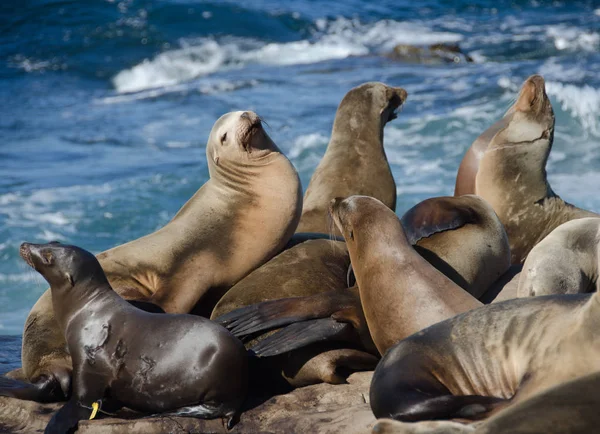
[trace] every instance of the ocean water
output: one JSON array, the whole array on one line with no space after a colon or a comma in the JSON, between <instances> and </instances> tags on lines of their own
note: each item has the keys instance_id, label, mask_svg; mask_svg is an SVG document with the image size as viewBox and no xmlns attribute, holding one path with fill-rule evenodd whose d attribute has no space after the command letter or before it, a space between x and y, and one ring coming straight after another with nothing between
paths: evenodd
<instances>
[{"instance_id":1,"label":"ocean water","mask_svg":"<svg viewBox=\"0 0 600 434\"><path fill-rule=\"evenodd\" d=\"M251 2L182 0L4 0L0 8L0 226L0 336L0 371L19 365L20 336L27 313L48 285L18 257L18 247L22 241L43 242L55 240L76 244L96 253L141 236L163 226L208 177L204 147L213 122L227 111L252 109L267 120L269 134L296 165L305 188L328 143L336 107L349 89L366 81L380 81L407 89L409 98L398 118L385 128L385 147L397 184L399 214L426 197L452 194L459 161L474 138L501 116L513 100L524 78L536 72L544 75L556 115L555 144L547 167L554 190L569 202L600 212L600 196L596 195L600 173L600 1L395 0L295 1L256 0ZM431 65L398 62L383 56L399 43L423 45L441 42L456 42L475 59L474 63Z\"/></svg>"}]
</instances>

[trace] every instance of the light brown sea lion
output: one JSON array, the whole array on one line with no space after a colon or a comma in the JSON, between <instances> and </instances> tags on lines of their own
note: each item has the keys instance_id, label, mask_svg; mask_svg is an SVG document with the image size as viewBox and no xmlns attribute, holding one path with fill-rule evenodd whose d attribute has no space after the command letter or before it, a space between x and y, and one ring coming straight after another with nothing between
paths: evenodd
<instances>
[{"instance_id":1,"label":"light brown sea lion","mask_svg":"<svg viewBox=\"0 0 600 434\"><path fill-rule=\"evenodd\" d=\"M502 224L490 205L478 196L468 195L460 197L438 197L424 200L406 212L401 219L402 225L409 243L413 245L416 251L445 275L476 298L480 298L491 285L508 270L510 263L510 249L507 235Z\"/></svg>"},{"instance_id":2,"label":"light brown sea lion","mask_svg":"<svg viewBox=\"0 0 600 434\"><path fill-rule=\"evenodd\" d=\"M398 217L383 203L371 197L353 196L345 199L335 198L330 205L330 212L335 223L345 238L359 289L361 302L370 333L380 354L385 354L387 349L405 337L434 323L480 306L480 302L441 273L418 254L408 241Z\"/></svg>"},{"instance_id":3,"label":"light brown sea lion","mask_svg":"<svg viewBox=\"0 0 600 434\"><path fill-rule=\"evenodd\" d=\"M465 154L458 169L455 186L454 196L460 196L468 194L475 194L476 190L476 176L480 166L480 162L491 141L497 133L508 125L514 111L514 105L506 113L502 118L477 137Z\"/></svg>"},{"instance_id":4,"label":"light brown sea lion","mask_svg":"<svg viewBox=\"0 0 600 434\"><path fill-rule=\"evenodd\" d=\"M437 421L410 423L396 421L391 419L379 419L372 430L373 434L508 434L586 434L595 432L600 424L600 414L598 410L600 403L600 373L593 373L555 386L524 401L499 412L487 420L467 425L461 423L446 421Z\"/></svg>"},{"instance_id":5,"label":"light brown sea lion","mask_svg":"<svg viewBox=\"0 0 600 434\"><path fill-rule=\"evenodd\" d=\"M383 131L385 124L396 117L395 110L403 104L407 97L405 89L389 87L382 83L373 82L363 84L350 90L342 100L337 110L330 141L324 156L312 176L304 197L302 217L296 232L306 232L329 233L333 231L336 235L340 235L331 225L327 217L328 202L335 197L344 197L355 194L369 195L377 198L394 211L396 203L396 185L388 163L383 144Z\"/></svg>"},{"instance_id":6,"label":"light brown sea lion","mask_svg":"<svg viewBox=\"0 0 600 434\"><path fill-rule=\"evenodd\" d=\"M234 112L222 116L213 126L206 148L210 178L165 227L152 234L97 255L113 288L123 297L149 300L169 312L186 313L199 301L200 312L208 316L215 303L228 288L281 250L294 232L300 217L302 201L300 183L296 170L264 131L258 116L252 112ZM30 381L44 385L41 392L59 385L66 396L69 389L71 360L65 349L65 342L53 314L50 292L46 291L40 298L28 316L24 329L22 359L24 373Z\"/></svg>"},{"instance_id":7,"label":"light brown sea lion","mask_svg":"<svg viewBox=\"0 0 600 434\"><path fill-rule=\"evenodd\" d=\"M551 104L545 91L544 79L538 75L533 75L525 81L506 126L496 133L480 161L480 166L476 176L476 194L484 198L494 209L506 229L510 241L512 263L522 263L532 248L556 227L567 221L584 217L599 217L597 214L577 208L565 202L554 193L547 180L545 167L554 137L554 116Z\"/></svg>"},{"instance_id":8,"label":"light brown sea lion","mask_svg":"<svg viewBox=\"0 0 600 434\"><path fill-rule=\"evenodd\" d=\"M370 391L370 403L376 417L390 417L397 420L408 421L461 418L466 419L479 419L498 409L521 402L553 386L600 370L600 341L595 332L600 316L600 293L521 298L485 306L438 323L401 341L387 352L376 369Z\"/></svg>"},{"instance_id":9,"label":"light brown sea lion","mask_svg":"<svg viewBox=\"0 0 600 434\"><path fill-rule=\"evenodd\" d=\"M555 229L532 249L525 262L517 293L518 297L525 297L542 295L586 293L598 290L599 263L600 259L599 249L600 235L600 218L583 218L564 223Z\"/></svg>"},{"instance_id":10,"label":"light brown sea lion","mask_svg":"<svg viewBox=\"0 0 600 434\"><path fill-rule=\"evenodd\" d=\"M40 244L23 243L20 252L24 260L50 283L57 320L64 335L73 361L73 388L71 398L53 417L46 428L45 433L65 434L75 428L81 419L93 419L98 408L92 411L93 403L100 407L110 404L146 413L169 413L209 419L223 417L228 418L230 427L246 396L247 380L247 353L241 342L223 328L206 318L183 314L169 315L148 313L134 307L113 291L96 257L83 249L58 243Z\"/></svg>"}]
</instances>

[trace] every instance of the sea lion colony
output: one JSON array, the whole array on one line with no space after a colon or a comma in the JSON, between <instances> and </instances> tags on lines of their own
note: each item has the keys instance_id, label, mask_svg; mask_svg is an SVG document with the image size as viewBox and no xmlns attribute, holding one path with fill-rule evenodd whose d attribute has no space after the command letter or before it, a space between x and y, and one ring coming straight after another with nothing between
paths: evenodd
<instances>
[{"instance_id":1,"label":"sea lion colony","mask_svg":"<svg viewBox=\"0 0 600 434\"><path fill-rule=\"evenodd\" d=\"M21 257L47 280L51 287L31 310L23 336L23 367L0 378L1 408L17 405L19 401L68 402L45 423L47 433L70 432L84 419L103 418L125 407L141 414L227 419L229 429L289 431L289 423L266 424L278 410L260 402L295 388L317 383L345 383L352 372L375 370L365 401L373 413L355 412L353 432L367 432L377 418L388 418L374 426L374 432L492 432L505 432L516 415L539 415L520 424L521 433L543 425L546 433L593 427L597 415L576 397L579 391L596 397L594 373L600 371L600 345L595 332L600 316L600 295L596 294L600 216L565 203L547 183L545 167L554 137L554 116L542 76L526 79L516 101L503 118L478 137L463 159L457 176L455 197L431 198L408 210L400 220L395 213L396 191L383 146L383 129L407 98L406 90L368 82L349 91L339 106L327 152L311 180L303 202L297 172L262 128L261 119L253 112L227 113L215 123L206 147L210 179L162 230L95 256L75 246L22 244ZM348 432L348 416L316 420L316 431ZM562 393L569 399L562 423L549 423L538 414L553 410ZM22 433L26 424L0 412L0 428ZM131 425L103 430L103 419L80 424L82 430L94 426L101 432L129 432ZM165 425L146 423L145 432L164 432ZM321 400L306 392L308 407ZM243 421L246 412L260 421ZM443 419L450 422L404 423ZM333 414L345 411L343 401Z\"/></svg>"}]
</instances>

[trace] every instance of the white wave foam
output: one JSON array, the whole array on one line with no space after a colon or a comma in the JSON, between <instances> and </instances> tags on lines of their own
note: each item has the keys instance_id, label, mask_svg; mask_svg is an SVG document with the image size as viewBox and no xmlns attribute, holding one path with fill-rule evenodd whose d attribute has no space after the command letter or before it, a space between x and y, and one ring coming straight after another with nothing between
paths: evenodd
<instances>
[{"instance_id":1,"label":"white wave foam","mask_svg":"<svg viewBox=\"0 0 600 434\"><path fill-rule=\"evenodd\" d=\"M558 50L575 49L580 49L586 51L596 51L600 43L600 35L597 33L580 29L581 28L570 27L562 25L557 25L553 26L548 26L546 30L546 35L554 40L554 45Z\"/></svg>"},{"instance_id":2,"label":"white wave foam","mask_svg":"<svg viewBox=\"0 0 600 434\"><path fill-rule=\"evenodd\" d=\"M309 150L313 150L322 148L326 148L329 138L321 134L317 133L313 133L307 135L301 136L296 139L294 143L291 147L286 153L288 157L294 159L299 157L304 151Z\"/></svg>"},{"instance_id":3,"label":"white wave foam","mask_svg":"<svg viewBox=\"0 0 600 434\"><path fill-rule=\"evenodd\" d=\"M282 65L310 64L332 59L339 59L351 56L365 55L373 51L386 51L401 43L422 45L440 42L456 42L462 38L459 34L448 32L436 32L420 24L384 20L370 24L362 24L356 19L339 18L333 21L317 20L316 30L310 39L285 43L266 43L252 39L230 38L220 41L210 38L203 38L191 41L181 41L181 48L164 52L129 69L119 72L113 79L113 85L118 93L129 93L177 85L222 70L242 67L249 64Z\"/></svg>"},{"instance_id":4,"label":"white wave foam","mask_svg":"<svg viewBox=\"0 0 600 434\"><path fill-rule=\"evenodd\" d=\"M546 89L548 94L555 97L559 102L562 109L569 112L575 117L579 119L584 129L596 136L600 136L600 90L587 85L580 87L573 85L554 82L546 82Z\"/></svg>"}]
</instances>

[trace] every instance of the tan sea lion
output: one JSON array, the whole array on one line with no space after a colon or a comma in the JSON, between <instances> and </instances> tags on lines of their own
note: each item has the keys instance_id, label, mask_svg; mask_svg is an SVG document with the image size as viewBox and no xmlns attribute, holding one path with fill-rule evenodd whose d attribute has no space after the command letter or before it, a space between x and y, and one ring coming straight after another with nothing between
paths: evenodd
<instances>
[{"instance_id":1,"label":"tan sea lion","mask_svg":"<svg viewBox=\"0 0 600 434\"><path fill-rule=\"evenodd\" d=\"M452 197L442 197L425 200L408 211L401 220L408 240L424 258L457 284L477 296L510 266L510 255L507 236L492 208L481 198L471 195L458 198ZM324 287L327 292L312 291L311 295L276 299L233 310L221 316L220 312L213 317L237 336L242 338L277 327L287 326L282 330L249 346L258 357L269 357L287 352L315 342L330 341L350 343L373 354L378 354L370 337L360 302L358 287L344 290L338 276L339 288ZM296 282L295 267L273 268L273 277L263 276L258 287L261 292L265 281L273 282L273 288L282 287L281 276L295 275L293 282L301 288L301 282ZM236 292L236 297L230 292L220 301L233 305L239 297L246 298L251 293L246 286ZM269 265L278 261L279 256L249 276L237 285L243 285L251 276L260 274ZM280 269L280 276L275 275L275 271ZM324 271L316 268L320 275ZM282 258L289 255L281 253Z\"/></svg>"},{"instance_id":2,"label":"tan sea lion","mask_svg":"<svg viewBox=\"0 0 600 434\"><path fill-rule=\"evenodd\" d=\"M600 315L600 293L521 298L485 306L438 323L401 341L387 352L376 369L370 391L370 403L376 417L390 417L397 420L410 421L441 419L479 419L498 409L521 402L553 386L600 370L600 341L595 333Z\"/></svg>"},{"instance_id":3,"label":"tan sea lion","mask_svg":"<svg viewBox=\"0 0 600 434\"><path fill-rule=\"evenodd\" d=\"M345 199L335 198L330 205L330 212L335 223L345 238L359 289L361 302L370 333L380 354L385 354L387 349L405 337L434 323L480 306L481 303L437 270L417 253L408 241L397 215L377 199L363 196L352 196Z\"/></svg>"},{"instance_id":4,"label":"tan sea lion","mask_svg":"<svg viewBox=\"0 0 600 434\"><path fill-rule=\"evenodd\" d=\"M414 246L415 250L436 268L476 298L480 298L491 285L508 270L510 263L510 249L507 235L502 224L492 208L486 201L475 195L467 195L460 197L438 197L425 200L416 205L405 213L401 220L408 242Z\"/></svg>"},{"instance_id":5,"label":"tan sea lion","mask_svg":"<svg viewBox=\"0 0 600 434\"><path fill-rule=\"evenodd\" d=\"M554 137L554 116L551 104L545 91L544 79L538 75L533 75L525 81L506 126L495 134L483 156L476 177L476 194L485 199L493 208L505 227L510 241L512 263L522 263L532 248L555 228L566 221L584 217L599 217L597 214L577 208L563 201L552 189L547 181L545 167Z\"/></svg>"},{"instance_id":6,"label":"tan sea lion","mask_svg":"<svg viewBox=\"0 0 600 434\"><path fill-rule=\"evenodd\" d=\"M458 169L455 186L454 196L460 196L468 194L475 194L476 190L476 176L479 169L480 162L491 141L497 133L508 125L514 111L514 105L506 113L502 118L477 137L465 154Z\"/></svg>"},{"instance_id":7,"label":"tan sea lion","mask_svg":"<svg viewBox=\"0 0 600 434\"><path fill-rule=\"evenodd\" d=\"M523 268L522 276L519 282L517 293L518 297L525 297L543 295L584 293L598 290L598 282L600 254L599 250L600 232L600 218L583 218L564 223L555 229L532 249L525 262Z\"/></svg>"},{"instance_id":8,"label":"tan sea lion","mask_svg":"<svg viewBox=\"0 0 600 434\"><path fill-rule=\"evenodd\" d=\"M391 419L379 419L372 430L373 434L501 434L509 433L514 434L587 434L595 431L600 424L600 414L598 410L600 403L600 373L593 373L555 386L524 401L499 412L487 420L467 425L461 423L446 421L437 421L410 423L396 421Z\"/></svg>"},{"instance_id":9,"label":"tan sea lion","mask_svg":"<svg viewBox=\"0 0 600 434\"><path fill-rule=\"evenodd\" d=\"M407 97L405 89L389 87L382 83L373 82L363 84L350 90L342 100L337 110L330 141L324 156L312 176L304 197L302 217L296 232L331 233L338 234L328 221L327 214L329 201L335 197L362 194L376 197L394 211L396 203L396 185L383 146L383 129L388 122L396 117L395 110L403 104Z\"/></svg>"},{"instance_id":10,"label":"tan sea lion","mask_svg":"<svg viewBox=\"0 0 600 434\"><path fill-rule=\"evenodd\" d=\"M213 126L206 148L210 178L165 227L149 235L99 254L98 258L113 288L125 298L144 299L161 306L166 312L187 313L198 303L201 312L208 316L216 302L228 288L280 251L293 234L300 217L302 202L300 181L295 169L262 128L260 119L254 112L233 112L222 116ZM24 329L22 359L24 373L29 380L41 385L38 399L48 399L46 392L60 384L64 395L68 393L72 360L65 350L65 342L53 314L50 292L46 291L40 298L28 316Z\"/></svg>"},{"instance_id":11,"label":"tan sea lion","mask_svg":"<svg viewBox=\"0 0 600 434\"><path fill-rule=\"evenodd\" d=\"M113 291L96 257L83 249L58 243L38 244L22 243L20 253L24 260L44 277L50 285L57 320L64 335L73 361L73 391L70 399L53 417L46 428L46 433L66 434L76 427L80 419L93 419L98 408L110 404L112 408L126 407L146 413L170 413L202 418L226 417L230 427L245 398L247 383L247 353L241 342L224 329L206 318L183 314L171 315L147 313L132 306Z\"/></svg>"}]
</instances>

